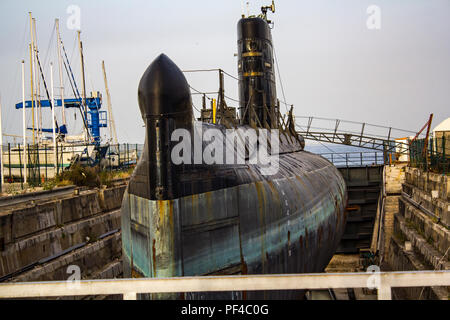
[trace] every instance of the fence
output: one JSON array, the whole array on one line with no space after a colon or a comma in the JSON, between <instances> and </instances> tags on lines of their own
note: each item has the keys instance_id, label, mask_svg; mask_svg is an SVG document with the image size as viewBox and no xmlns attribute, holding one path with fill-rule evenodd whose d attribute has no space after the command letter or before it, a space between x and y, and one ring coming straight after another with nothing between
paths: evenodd
<instances>
[{"instance_id":1,"label":"fence","mask_svg":"<svg viewBox=\"0 0 450 320\"><path fill-rule=\"evenodd\" d=\"M417 139L410 144L410 166L417 167L425 171L430 170L440 173L446 174L449 172L450 156L450 145L445 135L438 138L429 138L429 140L423 139Z\"/></svg>"},{"instance_id":2,"label":"fence","mask_svg":"<svg viewBox=\"0 0 450 320\"><path fill-rule=\"evenodd\" d=\"M50 144L32 145L28 144L25 149L21 144L12 145L9 143L3 146L3 152L2 157L3 167L2 178L4 183L20 183L22 188L25 181L30 185L38 186L59 174L77 162L94 166L99 164L102 169L110 170L125 169L129 167L134 166L142 153L142 145L136 144L124 144L97 146L93 144L83 144L57 143L56 149Z\"/></svg>"},{"instance_id":3,"label":"fence","mask_svg":"<svg viewBox=\"0 0 450 320\"><path fill-rule=\"evenodd\" d=\"M213 292L222 291L290 290L353 288L362 288L373 287L378 288L378 299L388 300L392 299L391 292L391 287L417 287L450 286L450 270L442 271L373 272L359 273L329 273L305 274L255 275L220 276L207 276L168 278L125 279L103 280L61 281L25 283L0 283L0 298L18 298L68 296L91 295L107 295L122 294L124 299L135 300L138 294L145 293Z\"/></svg>"},{"instance_id":4,"label":"fence","mask_svg":"<svg viewBox=\"0 0 450 320\"><path fill-rule=\"evenodd\" d=\"M327 159L331 162L337 167L345 167L373 165L383 165L385 162L385 160L382 152L344 152L340 153L339 152L335 153L320 153L321 156Z\"/></svg>"},{"instance_id":5,"label":"fence","mask_svg":"<svg viewBox=\"0 0 450 320\"><path fill-rule=\"evenodd\" d=\"M116 169L122 169L131 167L137 164L137 161L140 157L143 151L143 144L119 144L117 145L110 145L106 154L105 155L106 167L111 170Z\"/></svg>"}]
</instances>

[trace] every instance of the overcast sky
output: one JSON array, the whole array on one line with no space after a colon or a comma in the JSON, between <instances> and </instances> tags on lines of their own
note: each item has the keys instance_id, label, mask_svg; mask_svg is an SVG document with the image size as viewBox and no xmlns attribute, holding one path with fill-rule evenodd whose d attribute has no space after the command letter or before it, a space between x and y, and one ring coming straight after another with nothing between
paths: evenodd
<instances>
[{"instance_id":1,"label":"overcast sky","mask_svg":"<svg viewBox=\"0 0 450 320\"><path fill-rule=\"evenodd\" d=\"M295 104L295 115L335 118L402 128L417 131L424 125L430 113L434 113L434 126L450 115L450 0L301 0L278 0L276 13L268 15L274 21L273 38L287 102ZM120 142L142 143L144 139L142 121L137 104L137 87L143 72L157 55L165 52L182 70L195 69L221 68L233 75L237 75L236 51L236 25L242 11L241 0L142 1L94 0L48 1L0 0L0 85L4 132L21 134L21 112L14 109L14 104L21 101L21 59L28 61L29 26L27 13L31 10L37 21L37 36L41 62L45 64L46 79L49 83L49 61L57 63L55 38L50 42L55 17L60 19L62 37L79 85L80 64L75 40L77 31L67 28L67 21L73 21L66 10L71 4L79 7L87 76L86 90L105 92L100 61L105 61L115 120ZM200 91L217 91L217 73L185 74L191 85ZM366 23L370 15L366 10L371 4L380 7L381 25L379 30L369 30ZM226 78L226 95L237 99L237 84L230 78ZM250 0L250 13L259 13L259 7L271 1ZM280 83L277 75L278 98L283 99ZM27 83L26 88L29 97L29 64L26 70ZM194 104L200 108L198 100L194 98ZM67 112L72 118L74 110ZM79 128L71 124L72 131ZM55 68L55 84L58 78Z\"/></svg>"}]
</instances>

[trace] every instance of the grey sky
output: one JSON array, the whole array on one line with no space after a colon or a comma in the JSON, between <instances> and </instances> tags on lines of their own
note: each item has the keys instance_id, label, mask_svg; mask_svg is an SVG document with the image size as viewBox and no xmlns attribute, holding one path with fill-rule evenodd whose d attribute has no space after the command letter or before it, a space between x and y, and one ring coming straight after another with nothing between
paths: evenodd
<instances>
[{"instance_id":1,"label":"grey sky","mask_svg":"<svg viewBox=\"0 0 450 320\"><path fill-rule=\"evenodd\" d=\"M295 105L295 115L316 116L365 122L414 130L419 130L433 112L435 125L450 116L450 0L333 0L297 1L278 0L276 14L269 17L275 22L273 37L287 101ZM55 18L60 18L62 37L71 60L75 75L79 79L79 61L77 48L74 49L76 31L67 29L67 6L74 4L81 8L81 28L88 76L87 89L91 92L91 85L104 94L101 61L105 60L119 140L123 142L142 143L144 139L142 123L137 104L137 85L145 69L158 54L165 53L183 70L192 69L221 68L236 76L236 24L241 14L241 1L199 1L96 1L92 0L50 1L1 0L0 5L0 92L2 96L4 132L21 134L21 113L12 107L21 100L20 60L29 57L26 48L29 41L28 12L32 11L36 20L41 61L45 59ZM204 91L217 91L217 73L205 74L187 74L187 79L194 88ZM367 30L367 7L373 4L381 8L381 30ZM226 79L226 94L234 99L238 96L236 82L231 79ZM258 13L260 5L269 4L269 0L250 1L252 13ZM48 61L56 62L54 39L45 68L49 82ZM283 98L278 80L278 98ZM194 99L194 104L200 108L198 99Z\"/></svg>"}]
</instances>

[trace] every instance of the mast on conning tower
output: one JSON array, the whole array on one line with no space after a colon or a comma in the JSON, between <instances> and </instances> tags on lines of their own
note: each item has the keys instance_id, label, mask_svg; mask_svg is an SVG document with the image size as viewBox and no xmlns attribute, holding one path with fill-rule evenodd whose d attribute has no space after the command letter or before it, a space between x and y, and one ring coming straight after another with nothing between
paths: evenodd
<instances>
[{"instance_id":1,"label":"mast on conning tower","mask_svg":"<svg viewBox=\"0 0 450 320\"><path fill-rule=\"evenodd\" d=\"M267 19L267 11L269 10L273 13L275 13L275 7L274 0L272 0L272 4L269 6L265 6L261 7L261 9L262 13L258 16L263 19L269 24L270 24L273 22Z\"/></svg>"}]
</instances>

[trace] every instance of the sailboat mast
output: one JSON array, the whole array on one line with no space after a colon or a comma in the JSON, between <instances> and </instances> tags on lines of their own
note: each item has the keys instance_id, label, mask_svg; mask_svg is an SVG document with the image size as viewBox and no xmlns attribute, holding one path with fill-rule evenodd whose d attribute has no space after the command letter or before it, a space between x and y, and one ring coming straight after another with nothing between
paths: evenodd
<instances>
[{"instance_id":1,"label":"sailboat mast","mask_svg":"<svg viewBox=\"0 0 450 320\"><path fill-rule=\"evenodd\" d=\"M30 20L30 33L31 37L30 52L30 67L31 87L32 107L32 127L33 143L34 146L35 142L35 115L34 108L35 102L34 104L35 99L34 82L34 71L33 73L34 67L34 63L33 54L34 48L33 33L33 29L32 14L33 13L29 12Z\"/></svg>"},{"instance_id":2,"label":"sailboat mast","mask_svg":"<svg viewBox=\"0 0 450 320\"><path fill-rule=\"evenodd\" d=\"M82 95L84 110L86 125L88 124L88 118L86 99L85 79L84 64L83 49L80 35L82 31L78 30L78 40L80 55L81 63L81 67L82 87ZM86 132L86 140L88 136L87 127L85 128Z\"/></svg>"},{"instance_id":3,"label":"sailboat mast","mask_svg":"<svg viewBox=\"0 0 450 320\"><path fill-rule=\"evenodd\" d=\"M35 102L34 115L35 119L34 126L34 131L36 131L36 143L40 144L39 143L39 127L38 112L39 102L38 83L39 79L36 69L37 71L36 52L36 46L34 28L35 23L34 22L34 18L32 18L32 48L33 70L33 79L35 91Z\"/></svg>"},{"instance_id":4,"label":"sailboat mast","mask_svg":"<svg viewBox=\"0 0 450 320\"><path fill-rule=\"evenodd\" d=\"M54 171L56 177L57 169L57 153L56 138L55 121L56 123L55 112L55 105L54 92L53 71L53 63L50 63L50 67L51 85L52 113L52 121L53 137L53 141L54 161Z\"/></svg>"},{"instance_id":5,"label":"sailboat mast","mask_svg":"<svg viewBox=\"0 0 450 320\"><path fill-rule=\"evenodd\" d=\"M59 29L59 19L55 19L56 28L57 36L57 47L58 57L59 73L60 89L60 93L62 104L62 126L66 126L65 108L64 97L63 75L62 71L62 67L61 46L61 41Z\"/></svg>"},{"instance_id":6,"label":"sailboat mast","mask_svg":"<svg viewBox=\"0 0 450 320\"><path fill-rule=\"evenodd\" d=\"M107 80L104 61L102 61L103 76L104 78L105 88L107 96L108 114L109 114L110 122L110 136L112 140L113 138L113 144L117 144L118 142L117 136L114 119L113 116L111 103L111 99L108 85Z\"/></svg>"},{"instance_id":7,"label":"sailboat mast","mask_svg":"<svg viewBox=\"0 0 450 320\"><path fill-rule=\"evenodd\" d=\"M22 100L23 112L22 110L23 120L22 122L23 126L23 133L24 161L24 184L28 183L27 182L27 164L26 135L26 116L25 95L25 63L23 59L22 61Z\"/></svg>"},{"instance_id":8,"label":"sailboat mast","mask_svg":"<svg viewBox=\"0 0 450 320\"><path fill-rule=\"evenodd\" d=\"M42 119L41 98L40 83L41 83L40 79L38 66L37 61L38 49L37 44L36 21L35 17L34 19L33 17L33 27L34 49L34 66L35 78L37 97L37 102L36 100L37 106L36 111L37 131L38 143L39 143L42 137Z\"/></svg>"}]
</instances>

